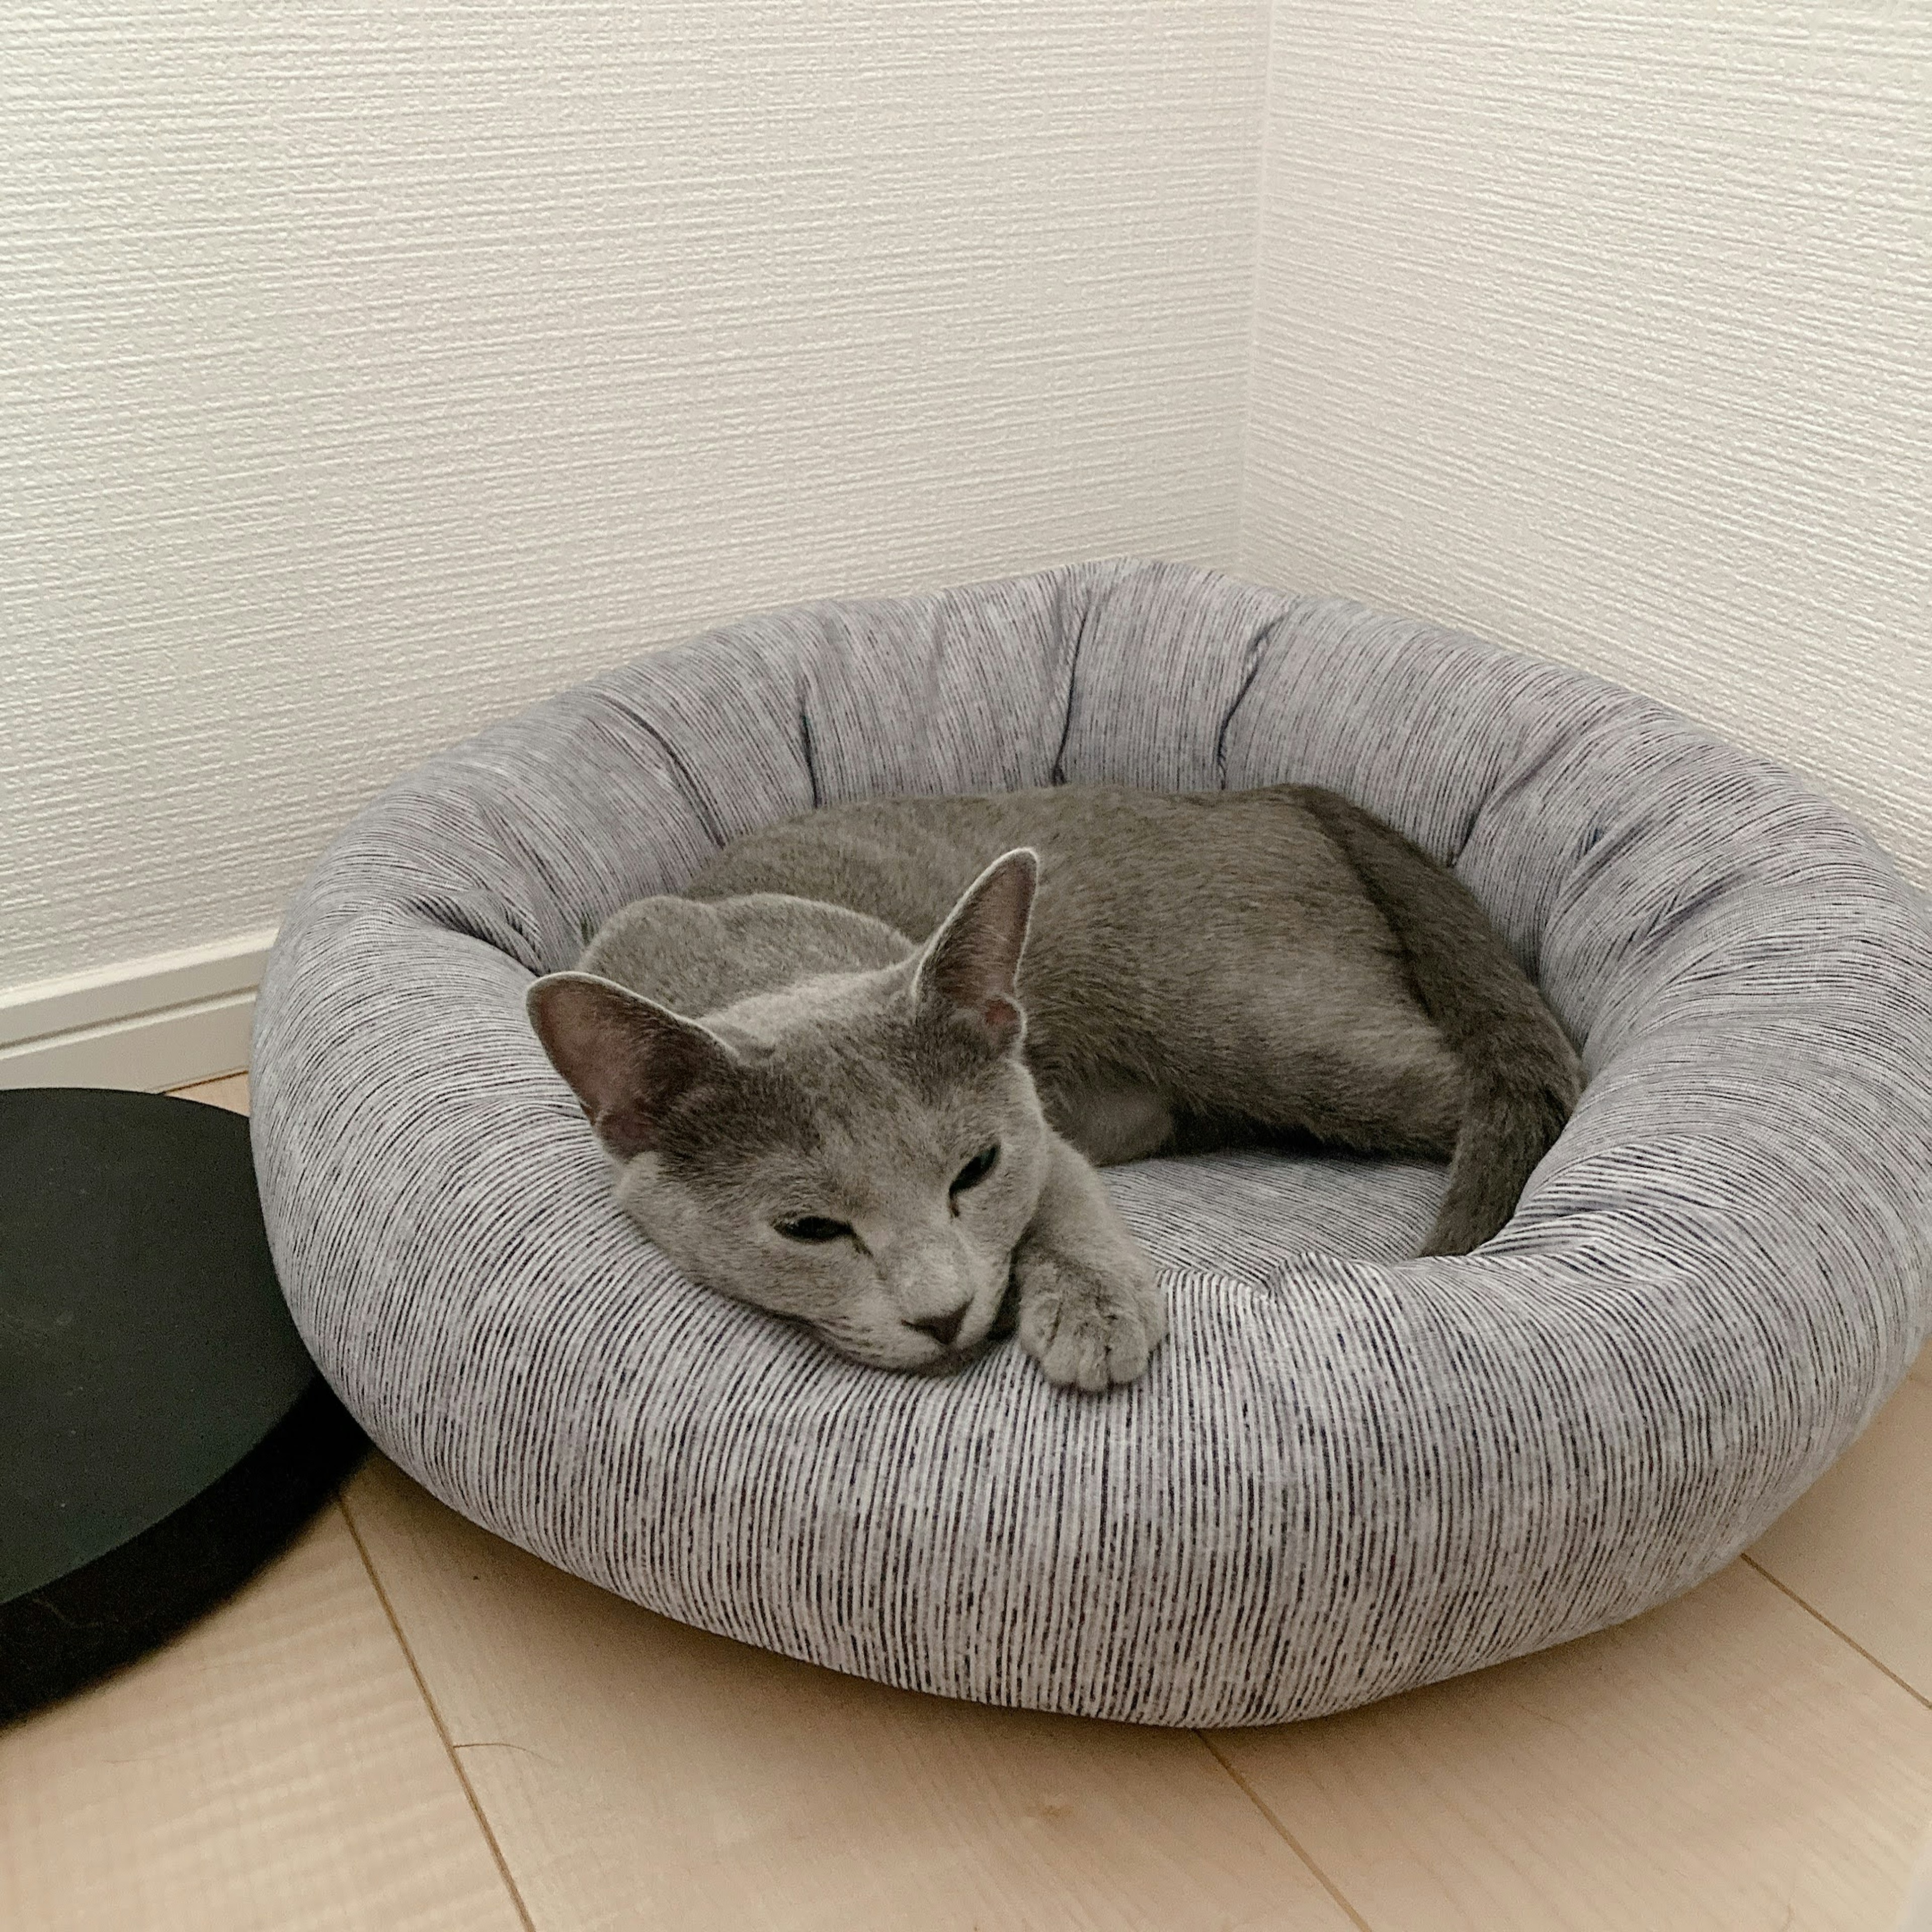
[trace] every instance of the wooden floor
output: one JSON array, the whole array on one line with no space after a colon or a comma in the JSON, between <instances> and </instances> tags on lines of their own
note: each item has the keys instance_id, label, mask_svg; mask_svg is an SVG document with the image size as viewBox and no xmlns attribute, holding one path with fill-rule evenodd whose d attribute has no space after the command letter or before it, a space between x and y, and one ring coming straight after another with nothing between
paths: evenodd
<instances>
[{"instance_id":1,"label":"wooden floor","mask_svg":"<svg viewBox=\"0 0 1932 1932\"><path fill-rule=\"evenodd\" d=\"M364 1468L283 1558L173 1646L96 1690L0 1733L0 1925L10 1932L245 1932L245 1928L496 1928L966 1932L1294 1928L1298 1932L1888 1932L1899 1917L1932 1803L1932 1365L1924 1361L1860 1444L1750 1554L1682 1600L1598 1638L1337 1718L1267 1731L1168 1733L986 1709L883 1689L682 1628L559 1574L466 1524L379 1460ZM241 1078L191 1090L212 1103L246 1108ZM1932 1929L1932 1890L1911 1921Z\"/></svg>"}]
</instances>

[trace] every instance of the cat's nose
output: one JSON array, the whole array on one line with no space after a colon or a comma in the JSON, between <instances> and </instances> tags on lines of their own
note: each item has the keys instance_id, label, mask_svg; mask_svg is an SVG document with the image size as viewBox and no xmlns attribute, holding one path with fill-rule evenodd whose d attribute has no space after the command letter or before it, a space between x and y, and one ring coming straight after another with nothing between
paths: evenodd
<instances>
[{"instance_id":1,"label":"cat's nose","mask_svg":"<svg viewBox=\"0 0 1932 1932\"><path fill-rule=\"evenodd\" d=\"M910 1322L906 1324L934 1338L941 1346L950 1347L954 1341L972 1304L970 1300L944 1314Z\"/></svg>"}]
</instances>

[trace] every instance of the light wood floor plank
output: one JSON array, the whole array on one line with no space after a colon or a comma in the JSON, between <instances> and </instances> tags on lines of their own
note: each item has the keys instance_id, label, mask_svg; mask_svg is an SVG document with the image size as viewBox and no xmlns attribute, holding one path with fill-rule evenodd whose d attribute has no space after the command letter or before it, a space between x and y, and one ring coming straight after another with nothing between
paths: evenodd
<instances>
[{"instance_id":1,"label":"light wood floor plank","mask_svg":"<svg viewBox=\"0 0 1932 1932\"><path fill-rule=\"evenodd\" d=\"M1932 1932L1932 1831L1928 1831L1907 1896L1897 1922L1896 1932Z\"/></svg>"},{"instance_id":2,"label":"light wood floor plank","mask_svg":"<svg viewBox=\"0 0 1932 1932\"><path fill-rule=\"evenodd\" d=\"M1208 1927L1345 1932L1351 1922L1194 1736L1064 1720L920 1697L797 1664L679 1626L556 1572L464 1523L388 1466L374 1462L351 1484L346 1504L538 1932L676 1928L676 1932L868 1932L890 1928L1004 1932L1190 1932Z\"/></svg>"},{"instance_id":3,"label":"light wood floor plank","mask_svg":"<svg viewBox=\"0 0 1932 1932\"><path fill-rule=\"evenodd\" d=\"M1899 1388L1867 1432L1750 1552L1753 1561L1927 1700L1932 1702L1932 1384L1916 1373Z\"/></svg>"},{"instance_id":4,"label":"light wood floor plank","mask_svg":"<svg viewBox=\"0 0 1932 1932\"><path fill-rule=\"evenodd\" d=\"M175 1096L224 1107L245 1114L250 1111L248 1075L244 1072L172 1090Z\"/></svg>"},{"instance_id":5,"label":"light wood floor plank","mask_svg":"<svg viewBox=\"0 0 1932 1932\"><path fill-rule=\"evenodd\" d=\"M1293 1820L1298 1840L1376 1932L1866 1932L1892 1924L1932 1802L1932 1713L1747 1565L1735 1564L1685 1598L1628 1625L1555 1651L1333 1719L1273 1731L1222 1733L1216 1744L1264 1801Z\"/></svg>"},{"instance_id":6,"label":"light wood floor plank","mask_svg":"<svg viewBox=\"0 0 1932 1932\"><path fill-rule=\"evenodd\" d=\"M340 1509L332 1504L284 1555L231 1600L164 1649L86 1693L0 1731L0 1925L19 1932L516 1932L520 1922L482 1826L452 1766Z\"/></svg>"}]
</instances>

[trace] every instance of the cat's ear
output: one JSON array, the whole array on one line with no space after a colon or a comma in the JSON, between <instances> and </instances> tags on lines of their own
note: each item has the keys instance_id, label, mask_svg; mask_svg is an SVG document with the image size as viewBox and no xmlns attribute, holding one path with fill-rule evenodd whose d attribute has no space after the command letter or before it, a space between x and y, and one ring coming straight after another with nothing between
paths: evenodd
<instances>
[{"instance_id":1,"label":"cat's ear","mask_svg":"<svg viewBox=\"0 0 1932 1932\"><path fill-rule=\"evenodd\" d=\"M915 999L921 1006L961 1013L982 1028L995 1052L1006 1052L1018 1044L1024 1032L1024 1018L1016 996L1017 976L1027 935L1038 877L1039 859L1034 850L1022 848L1008 852L986 868L964 894L920 956L914 983Z\"/></svg>"},{"instance_id":2,"label":"cat's ear","mask_svg":"<svg viewBox=\"0 0 1932 1932\"><path fill-rule=\"evenodd\" d=\"M553 1064L574 1090L589 1120L608 1148L626 1160L656 1147L658 1123L678 1096L700 1082L728 1076L738 1063L731 1049L709 1029L608 980L587 974L566 972L540 978L528 991L526 1006L532 1026Z\"/></svg>"}]
</instances>

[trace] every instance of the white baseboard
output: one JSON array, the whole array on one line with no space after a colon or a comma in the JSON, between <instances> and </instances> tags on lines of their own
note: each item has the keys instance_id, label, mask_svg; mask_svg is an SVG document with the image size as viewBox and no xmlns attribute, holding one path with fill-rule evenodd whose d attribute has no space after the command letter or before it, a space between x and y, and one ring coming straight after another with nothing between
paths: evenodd
<instances>
[{"instance_id":1,"label":"white baseboard","mask_svg":"<svg viewBox=\"0 0 1932 1932\"><path fill-rule=\"evenodd\" d=\"M0 991L0 1087L91 1086L158 1091L236 1072L248 1064L256 987L274 932L270 928L196 948Z\"/></svg>"}]
</instances>

